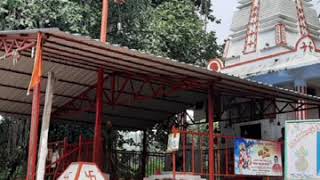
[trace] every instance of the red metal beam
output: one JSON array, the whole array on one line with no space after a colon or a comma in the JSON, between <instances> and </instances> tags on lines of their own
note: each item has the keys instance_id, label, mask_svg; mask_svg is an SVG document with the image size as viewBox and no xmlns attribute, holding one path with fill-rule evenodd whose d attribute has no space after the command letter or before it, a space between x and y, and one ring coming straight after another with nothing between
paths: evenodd
<instances>
[{"instance_id":1,"label":"red metal beam","mask_svg":"<svg viewBox=\"0 0 320 180\"><path fill-rule=\"evenodd\" d=\"M35 179L36 165L37 161L38 143L39 138L38 136L39 132L40 112L41 92L41 79L40 77L39 83L34 86L36 87L33 87L33 100L32 104L31 123L30 131L29 140L28 163L26 180L33 180ZM41 51L38 53L42 54L42 34L38 33L37 44L37 51ZM39 58L38 61L42 61L42 58Z\"/></svg>"},{"instance_id":2,"label":"red metal beam","mask_svg":"<svg viewBox=\"0 0 320 180\"><path fill-rule=\"evenodd\" d=\"M213 180L215 179L214 174L215 165L213 164L215 163L214 158L214 137L215 139L214 130L214 100L213 89L213 85L209 85L208 92L208 116L209 134L209 180Z\"/></svg>"},{"instance_id":3,"label":"red metal beam","mask_svg":"<svg viewBox=\"0 0 320 180\"><path fill-rule=\"evenodd\" d=\"M29 142L28 160L27 175L26 180L33 180L35 179L36 165L37 161L38 143L39 121L40 111L40 96L41 98L40 91L40 82L38 85L34 87L33 96L32 108L31 121L30 133Z\"/></svg>"},{"instance_id":4,"label":"red metal beam","mask_svg":"<svg viewBox=\"0 0 320 180\"><path fill-rule=\"evenodd\" d=\"M99 69L97 76L98 78L96 92L96 115L95 130L93 148L93 162L95 162L100 169L103 169L103 151L102 130L103 110L103 95L104 77L104 73L103 69Z\"/></svg>"},{"instance_id":5,"label":"red metal beam","mask_svg":"<svg viewBox=\"0 0 320 180\"><path fill-rule=\"evenodd\" d=\"M35 40L33 39L22 39L18 38L16 39L12 39L0 38L0 50L2 50L5 52L4 57L6 58L11 56L14 54L14 50L15 51L19 52L30 48L34 46L35 44ZM30 41L31 40L33 41Z\"/></svg>"}]
</instances>

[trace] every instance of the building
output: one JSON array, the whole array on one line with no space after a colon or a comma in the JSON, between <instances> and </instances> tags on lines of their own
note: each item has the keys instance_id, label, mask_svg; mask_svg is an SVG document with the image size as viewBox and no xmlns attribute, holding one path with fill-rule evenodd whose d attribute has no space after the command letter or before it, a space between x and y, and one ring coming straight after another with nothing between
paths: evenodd
<instances>
[{"instance_id":1,"label":"building","mask_svg":"<svg viewBox=\"0 0 320 180\"><path fill-rule=\"evenodd\" d=\"M309 0L240 0L238 9L234 14L231 29L232 33L226 43L224 55L223 54L224 66L220 68L223 73L274 85L312 95L320 95L320 23L316 11ZM226 134L237 136L246 136L251 133L250 137L275 140L281 136L281 129L285 120L300 119L314 119L319 117L319 113L317 109L311 110L280 114L275 117L269 117L262 121L256 121L248 123L232 124L232 128L226 123L222 123L222 130Z\"/></svg>"}]
</instances>

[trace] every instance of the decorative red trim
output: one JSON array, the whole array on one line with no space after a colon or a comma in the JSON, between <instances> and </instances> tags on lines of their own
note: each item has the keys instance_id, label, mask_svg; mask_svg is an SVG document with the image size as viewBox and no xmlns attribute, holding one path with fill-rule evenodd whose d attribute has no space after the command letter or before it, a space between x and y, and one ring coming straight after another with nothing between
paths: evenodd
<instances>
[{"instance_id":1,"label":"decorative red trim","mask_svg":"<svg viewBox=\"0 0 320 180\"><path fill-rule=\"evenodd\" d=\"M307 24L304 11L303 3L302 1L304 0L295 0L297 13L298 20L300 29L300 33L302 36L306 36L309 35L308 25Z\"/></svg>"},{"instance_id":2,"label":"decorative red trim","mask_svg":"<svg viewBox=\"0 0 320 180\"><path fill-rule=\"evenodd\" d=\"M317 48L315 43L311 36L309 35L308 35L301 37L297 42L295 48L296 49L291 50L278 53L266 56L251 60L239 63L224 67L223 69L233 68L234 67L246 64L248 64L263 60L268 59L279 56L286 54L291 53L298 51L299 47L298 46L302 40L306 38L310 38L310 39L313 43L315 47L315 51L318 52L320 52L320 49Z\"/></svg>"},{"instance_id":3,"label":"decorative red trim","mask_svg":"<svg viewBox=\"0 0 320 180\"><path fill-rule=\"evenodd\" d=\"M79 180L80 174L81 171L83 167L83 163L81 162L79 162L79 164L75 178L75 180Z\"/></svg>"},{"instance_id":4,"label":"decorative red trim","mask_svg":"<svg viewBox=\"0 0 320 180\"><path fill-rule=\"evenodd\" d=\"M266 59L272 58L275 57L286 54L291 53L297 51L295 50L289 50L291 51L286 51L271 55L266 56L259 58L243 62L231 65L224 68L223 69L233 68L234 67L246 64L248 64L252 63Z\"/></svg>"},{"instance_id":5,"label":"decorative red trim","mask_svg":"<svg viewBox=\"0 0 320 180\"><path fill-rule=\"evenodd\" d=\"M295 47L295 51L296 51L300 48L298 46L302 40L306 38L310 38L310 39L313 43L315 47L316 51L320 51L320 49L317 49L316 44L314 40L310 35L305 35L307 36L302 36L297 42Z\"/></svg>"},{"instance_id":6,"label":"decorative red trim","mask_svg":"<svg viewBox=\"0 0 320 180\"><path fill-rule=\"evenodd\" d=\"M276 27L276 38L275 36L276 45L279 46L287 45L286 30L285 25L283 24L277 24Z\"/></svg>"},{"instance_id":7,"label":"decorative red trim","mask_svg":"<svg viewBox=\"0 0 320 180\"><path fill-rule=\"evenodd\" d=\"M261 0L253 0L251 8L250 16L247 28L247 31L245 41L245 46L243 52L245 54L256 52L257 45L258 39L258 33L259 19L260 1Z\"/></svg>"},{"instance_id":8,"label":"decorative red trim","mask_svg":"<svg viewBox=\"0 0 320 180\"><path fill-rule=\"evenodd\" d=\"M215 58L211 60L210 60L207 67L208 70L216 72L220 72L221 70L224 66L223 62L219 58ZM215 64L217 69L213 69L211 66L214 64Z\"/></svg>"}]
</instances>

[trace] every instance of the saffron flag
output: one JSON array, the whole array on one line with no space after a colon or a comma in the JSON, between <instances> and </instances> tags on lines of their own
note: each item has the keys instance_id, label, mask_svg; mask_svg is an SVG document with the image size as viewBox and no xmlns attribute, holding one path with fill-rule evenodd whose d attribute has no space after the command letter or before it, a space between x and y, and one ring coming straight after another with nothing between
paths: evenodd
<instances>
[{"instance_id":1,"label":"saffron flag","mask_svg":"<svg viewBox=\"0 0 320 180\"><path fill-rule=\"evenodd\" d=\"M40 83L40 81L42 73L42 34L40 33L38 33L37 39L36 50L34 64L32 75L28 88L27 93L28 96L30 94L30 90L34 88L34 87Z\"/></svg>"}]
</instances>

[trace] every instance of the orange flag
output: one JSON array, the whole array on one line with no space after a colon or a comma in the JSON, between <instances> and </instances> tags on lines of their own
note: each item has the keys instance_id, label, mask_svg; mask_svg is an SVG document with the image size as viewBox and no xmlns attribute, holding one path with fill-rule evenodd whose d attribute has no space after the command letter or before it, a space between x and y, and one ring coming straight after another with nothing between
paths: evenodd
<instances>
[{"instance_id":1,"label":"orange flag","mask_svg":"<svg viewBox=\"0 0 320 180\"><path fill-rule=\"evenodd\" d=\"M37 39L36 50L34 64L32 75L27 92L27 96L28 95L30 94L30 90L34 88L34 87L40 83L40 81L42 73L42 34L40 33L38 33Z\"/></svg>"}]
</instances>

